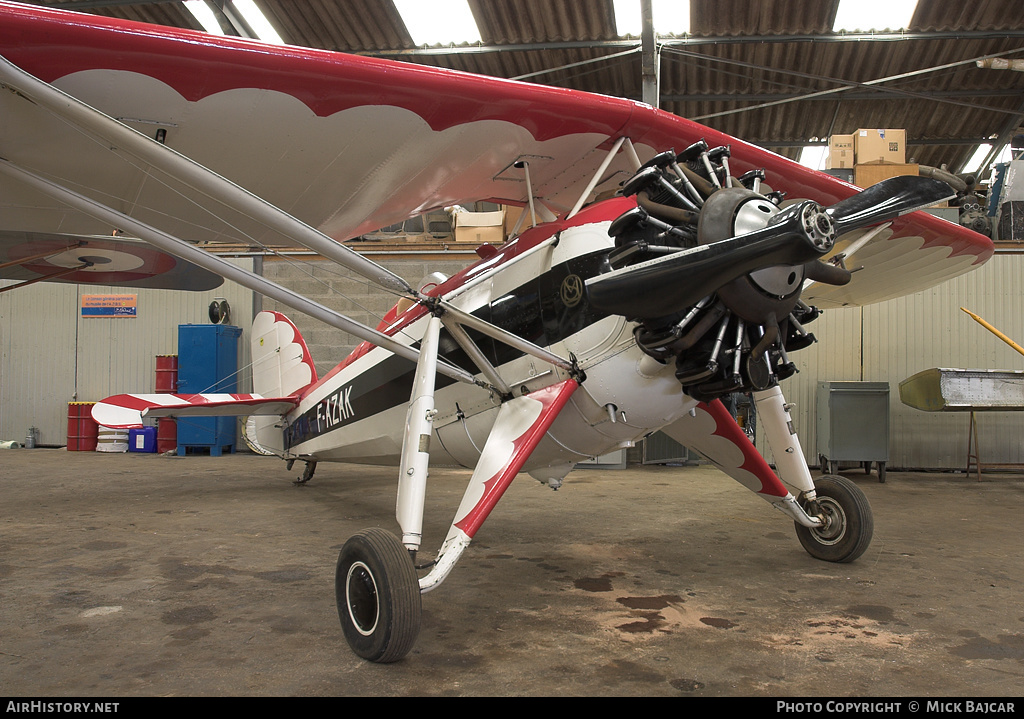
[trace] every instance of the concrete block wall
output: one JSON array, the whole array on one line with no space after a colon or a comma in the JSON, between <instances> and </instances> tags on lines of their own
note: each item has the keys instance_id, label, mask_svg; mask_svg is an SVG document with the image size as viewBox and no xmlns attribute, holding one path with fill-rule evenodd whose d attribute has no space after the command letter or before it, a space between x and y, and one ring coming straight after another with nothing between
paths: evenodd
<instances>
[{"instance_id":1,"label":"concrete block wall","mask_svg":"<svg viewBox=\"0 0 1024 719\"><path fill-rule=\"evenodd\" d=\"M339 312L365 325L375 328L384 315L399 299L373 284L327 260L303 258L297 260L268 258L264 261L263 272L265 277L304 295L310 299ZM281 311L296 324L312 354L318 376L322 376L344 359L361 342L357 338L268 299L263 299L263 309ZM441 272L448 276L453 275L476 260L475 254L460 254L451 259L428 256L421 259L374 260L416 286L431 272Z\"/></svg>"}]
</instances>

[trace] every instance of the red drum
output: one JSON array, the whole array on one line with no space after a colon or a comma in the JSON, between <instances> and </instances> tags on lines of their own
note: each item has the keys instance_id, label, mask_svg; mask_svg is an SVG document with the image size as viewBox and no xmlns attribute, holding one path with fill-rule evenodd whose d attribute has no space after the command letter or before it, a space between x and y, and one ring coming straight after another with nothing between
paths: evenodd
<instances>
[{"instance_id":1,"label":"red drum","mask_svg":"<svg viewBox=\"0 0 1024 719\"><path fill-rule=\"evenodd\" d=\"M91 416L91 410L95 402L69 402L68 409L67 451L96 451L98 436L98 426Z\"/></svg>"}]
</instances>

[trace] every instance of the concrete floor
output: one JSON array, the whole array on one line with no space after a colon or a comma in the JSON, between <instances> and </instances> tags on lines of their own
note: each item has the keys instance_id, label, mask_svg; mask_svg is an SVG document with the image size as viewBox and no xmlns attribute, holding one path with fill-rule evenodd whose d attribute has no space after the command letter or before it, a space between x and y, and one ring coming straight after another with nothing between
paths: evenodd
<instances>
[{"instance_id":1,"label":"concrete floor","mask_svg":"<svg viewBox=\"0 0 1024 719\"><path fill-rule=\"evenodd\" d=\"M813 560L798 544L791 521L726 476L704 466L577 470L556 493L524 475L517 479L447 582L423 598L423 627L416 647L400 664L374 665L354 657L344 641L336 613L332 576L338 551L349 535L368 526L394 527L396 470L322 464L310 485L297 487L281 461L248 455L181 458L36 449L0 451L0 693L9 696L420 696L479 695L849 697L1018 697L1024 694L1024 606L1022 602L1024 475L985 475L981 483L962 474L889 473L885 485L855 469L849 473L871 500L876 524L873 544L859 561L841 566ZM425 549L434 552L460 499L469 473L437 469L430 478Z\"/></svg>"}]
</instances>

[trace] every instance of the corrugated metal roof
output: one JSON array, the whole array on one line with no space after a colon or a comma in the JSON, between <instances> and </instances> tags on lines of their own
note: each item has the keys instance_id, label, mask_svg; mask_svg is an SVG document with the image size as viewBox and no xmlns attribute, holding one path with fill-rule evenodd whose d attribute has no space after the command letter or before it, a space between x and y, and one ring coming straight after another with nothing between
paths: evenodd
<instances>
[{"instance_id":1,"label":"corrugated metal roof","mask_svg":"<svg viewBox=\"0 0 1024 719\"><path fill-rule=\"evenodd\" d=\"M982 139L1006 137L1024 122L1024 73L976 68L972 59L1001 52L1012 58L1024 54L1024 15L1017 0L979 0L970 4L922 0L902 40L845 40L830 33L838 0L691 0L691 34L684 38L662 37L660 107L794 158L803 143L824 141L831 133L850 133L861 127L907 128L910 157L922 164L959 169ZM617 36L611 0L468 0L481 31L483 47L417 49L391 0L256 0L287 43L323 49L373 54L493 76L526 78L531 81L641 100L640 52L622 55L629 47ZM198 27L179 2L127 2L123 0L40 0L41 4L178 27Z\"/></svg>"}]
</instances>

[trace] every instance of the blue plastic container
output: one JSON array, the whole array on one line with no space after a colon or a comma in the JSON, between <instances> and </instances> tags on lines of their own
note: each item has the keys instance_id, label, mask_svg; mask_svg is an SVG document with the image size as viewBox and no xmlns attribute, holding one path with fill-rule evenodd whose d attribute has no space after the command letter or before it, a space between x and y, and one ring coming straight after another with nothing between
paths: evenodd
<instances>
[{"instance_id":1,"label":"blue plastic container","mask_svg":"<svg viewBox=\"0 0 1024 719\"><path fill-rule=\"evenodd\" d=\"M129 452L156 453L157 427L143 427L129 430Z\"/></svg>"}]
</instances>

